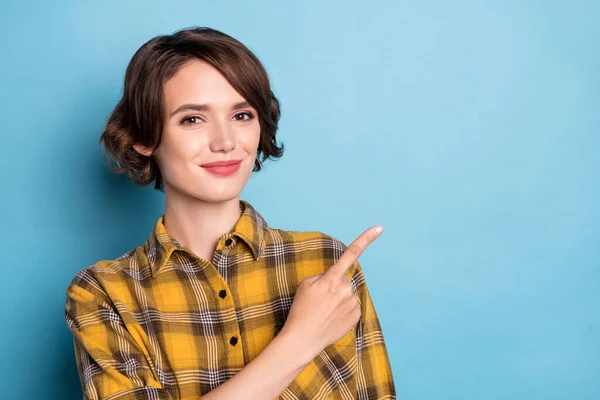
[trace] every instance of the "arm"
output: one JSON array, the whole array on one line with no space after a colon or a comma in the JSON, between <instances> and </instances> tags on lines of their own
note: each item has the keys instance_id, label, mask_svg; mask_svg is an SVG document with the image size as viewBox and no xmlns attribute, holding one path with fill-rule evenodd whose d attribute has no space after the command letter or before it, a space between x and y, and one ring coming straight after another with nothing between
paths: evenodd
<instances>
[{"instance_id":1,"label":"arm","mask_svg":"<svg viewBox=\"0 0 600 400\"><path fill-rule=\"evenodd\" d=\"M172 396L163 388L154 369L148 361L147 353L140 347L126 328L120 316L114 308L108 296L101 290L101 286L88 274L84 273L76 277L66 291L65 320L72 334L77 367L85 400L139 400L143 399L166 400L174 400Z\"/></svg>"},{"instance_id":2,"label":"arm","mask_svg":"<svg viewBox=\"0 0 600 400\"><path fill-rule=\"evenodd\" d=\"M147 352L138 343L127 329L112 303L97 281L88 274L75 279L67 290L67 300L65 306L65 317L67 324L73 335L76 360L85 400L175 400L172 396L161 384ZM260 400L277 398L316 355L309 352L301 347L301 342L287 332L281 331L260 354L234 376L215 389L201 397L208 400L239 398Z\"/></svg>"},{"instance_id":3,"label":"arm","mask_svg":"<svg viewBox=\"0 0 600 400\"><path fill-rule=\"evenodd\" d=\"M376 311L367 286L364 274L360 263L356 260L356 270L353 276L353 282L357 289L357 294L361 308L361 317L357 329L357 399L377 400L386 399L396 399L396 395L390 363L382 331Z\"/></svg>"},{"instance_id":4,"label":"arm","mask_svg":"<svg viewBox=\"0 0 600 400\"><path fill-rule=\"evenodd\" d=\"M310 362L317 354L311 353L289 334L282 330L265 348L262 352L233 377L201 398L204 400L231 399L258 400L275 399L279 396Z\"/></svg>"}]
</instances>

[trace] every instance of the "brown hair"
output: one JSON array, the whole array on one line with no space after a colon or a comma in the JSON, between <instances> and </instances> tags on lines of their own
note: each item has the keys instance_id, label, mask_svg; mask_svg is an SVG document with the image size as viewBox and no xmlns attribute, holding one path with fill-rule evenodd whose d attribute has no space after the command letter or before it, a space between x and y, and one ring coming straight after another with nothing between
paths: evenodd
<instances>
[{"instance_id":1,"label":"brown hair","mask_svg":"<svg viewBox=\"0 0 600 400\"><path fill-rule=\"evenodd\" d=\"M280 112L280 104L271 89L267 73L259 60L244 44L223 32L207 27L195 27L177 31L170 35L156 36L141 46L133 56L126 70L122 97L108 119L100 139L101 143L116 164L116 168L106 165L112 172L127 173L128 178L138 186L145 186L155 181L155 190L164 191L162 176L153 155L146 157L135 150L132 144L138 144L154 150L160 145L164 129L165 113L163 86L187 61L201 59L209 63L223 74L229 82L257 112L261 129L259 145L253 171L260 171L264 160L283 156L284 146L279 147L276 142L276 134Z\"/></svg>"}]
</instances>

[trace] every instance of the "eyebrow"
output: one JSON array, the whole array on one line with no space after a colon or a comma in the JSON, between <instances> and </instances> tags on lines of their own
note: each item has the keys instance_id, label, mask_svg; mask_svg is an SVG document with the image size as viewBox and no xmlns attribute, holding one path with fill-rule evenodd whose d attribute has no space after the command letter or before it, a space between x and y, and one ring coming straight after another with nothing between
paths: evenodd
<instances>
[{"instance_id":1,"label":"eyebrow","mask_svg":"<svg viewBox=\"0 0 600 400\"><path fill-rule=\"evenodd\" d=\"M178 107L176 110L171 113L170 118L177 114L183 111L189 110L198 111L211 111L211 106L204 104L193 104L184 104ZM232 110L236 110L252 106L246 101L237 103L232 106Z\"/></svg>"}]
</instances>

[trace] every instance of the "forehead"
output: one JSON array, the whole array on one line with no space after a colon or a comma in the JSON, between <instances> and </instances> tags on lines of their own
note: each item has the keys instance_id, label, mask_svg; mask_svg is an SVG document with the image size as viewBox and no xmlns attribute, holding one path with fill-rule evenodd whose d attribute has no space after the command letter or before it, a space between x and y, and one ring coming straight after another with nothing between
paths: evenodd
<instances>
[{"instance_id":1,"label":"forehead","mask_svg":"<svg viewBox=\"0 0 600 400\"><path fill-rule=\"evenodd\" d=\"M216 106L220 104L225 105L230 105L230 103L244 101L244 99L218 70L206 61L196 59L186 63L175 75L164 84L165 101L168 109L173 109L183 103L210 103Z\"/></svg>"}]
</instances>

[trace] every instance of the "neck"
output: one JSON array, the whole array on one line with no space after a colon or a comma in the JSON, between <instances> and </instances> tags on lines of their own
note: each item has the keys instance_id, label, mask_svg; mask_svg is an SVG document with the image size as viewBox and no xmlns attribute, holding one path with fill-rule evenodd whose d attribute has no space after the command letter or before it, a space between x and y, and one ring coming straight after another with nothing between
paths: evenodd
<instances>
[{"instance_id":1,"label":"neck","mask_svg":"<svg viewBox=\"0 0 600 400\"><path fill-rule=\"evenodd\" d=\"M176 239L181 245L190 249L199 257L207 261L212 262L215 249L219 240L223 234L232 232L242 213L240 208L238 196L224 201L213 202L203 201L178 192L174 190L168 190L165 184L165 210L163 223L169 235Z\"/></svg>"}]
</instances>

